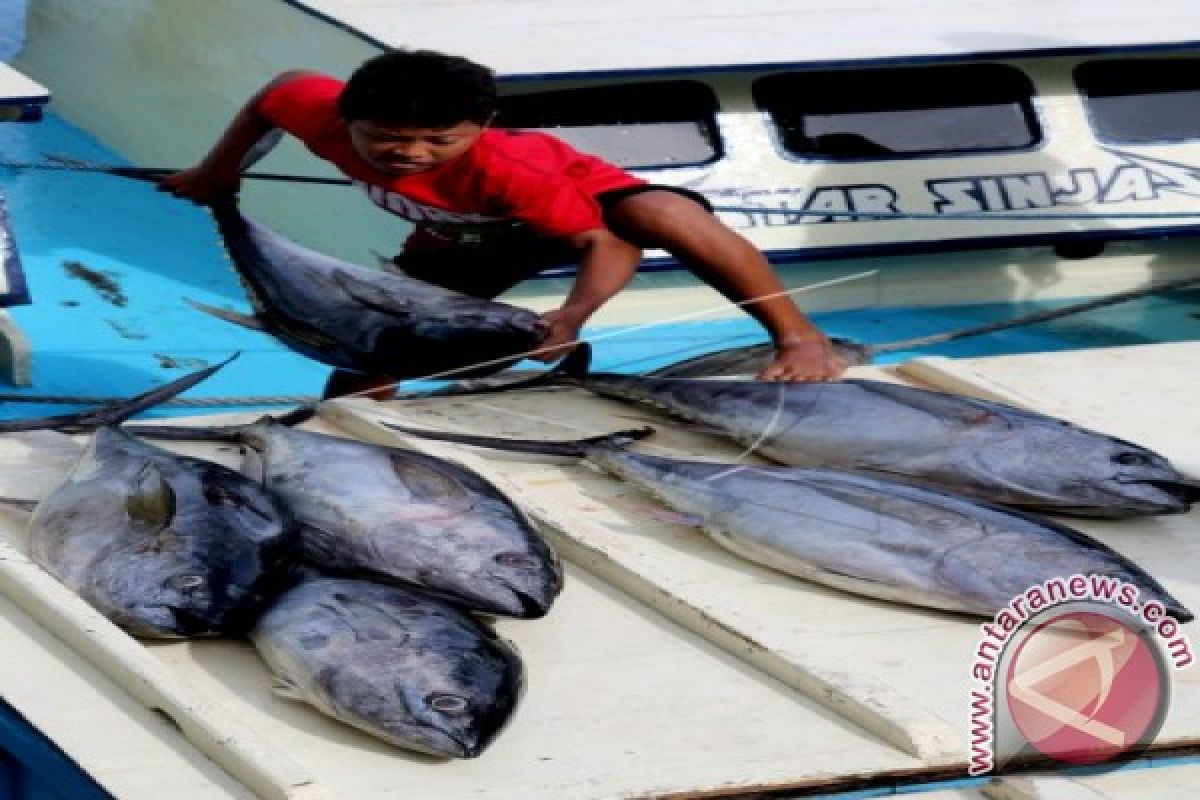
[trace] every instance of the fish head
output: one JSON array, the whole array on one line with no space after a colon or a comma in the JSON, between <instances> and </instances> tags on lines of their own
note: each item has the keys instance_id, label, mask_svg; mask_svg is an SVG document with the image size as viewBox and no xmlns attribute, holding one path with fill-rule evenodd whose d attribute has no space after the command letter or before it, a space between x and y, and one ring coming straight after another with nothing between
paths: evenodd
<instances>
[{"instance_id":1,"label":"fish head","mask_svg":"<svg viewBox=\"0 0 1200 800\"><path fill-rule=\"evenodd\" d=\"M212 635L223 632L226 626L219 604L215 603L206 577L198 572L184 570L161 579L153 592L146 592L147 582L133 581L130 585L130 597L124 600L115 596L117 612L111 615L114 621L132 635L143 638L166 639Z\"/></svg>"},{"instance_id":2,"label":"fish head","mask_svg":"<svg viewBox=\"0 0 1200 800\"><path fill-rule=\"evenodd\" d=\"M1200 482L1183 475L1163 456L1143 446L1057 421L1054 425L1043 424L977 450L975 468L980 469L995 484L1011 488L1013 497L1035 498L1029 502L996 495L995 500L1052 512L1113 518L1129 516L1184 513L1200 498Z\"/></svg>"},{"instance_id":3,"label":"fish head","mask_svg":"<svg viewBox=\"0 0 1200 800\"><path fill-rule=\"evenodd\" d=\"M1147 448L1114 437L1096 437L1089 447L1084 448L1075 466L1077 481L1073 488L1080 494L1098 503L1107 503L1115 509L1114 516L1185 513L1190 510L1192 504L1200 500L1200 482L1183 475L1163 456ZM1063 456L1073 458L1070 450Z\"/></svg>"},{"instance_id":4,"label":"fish head","mask_svg":"<svg viewBox=\"0 0 1200 800\"><path fill-rule=\"evenodd\" d=\"M383 728L406 747L437 756L466 759L479 756L506 726L524 690L524 668L514 648L499 638L489 635L458 652L448 653L443 648L430 648L406 661L403 673L394 680L393 690L401 702L390 705L387 716L379 721ZM453 668L446 669L448 657L453 659Z\"/></svg>"},{"instance_id":5,"label":"fish head","mask_svg":"<svg viewBox=\"0 0 1200 800\"><path fill-rule=\"evenodd\" d=\"M548 545L530 550L505 550L492 554L482 572L473 583L486 598L489 605L508 616L531 619L545 616L563 586L562 566L554 552Z\"/></svg>"}]
</instances>

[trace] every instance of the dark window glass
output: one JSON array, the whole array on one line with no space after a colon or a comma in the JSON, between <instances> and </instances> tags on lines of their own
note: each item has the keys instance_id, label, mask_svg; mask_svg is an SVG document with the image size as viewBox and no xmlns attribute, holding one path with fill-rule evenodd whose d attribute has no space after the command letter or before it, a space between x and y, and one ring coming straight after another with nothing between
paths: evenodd
<instances>
[{"instance_id":1,"label":"dark window glass","mask_svg":"<svg viewBox=\"0 0 1200 800\"><path fill-rule=\"evenodd\" d=\"M1020 149L1031 147L1040 140L1040 131L1032 107L1033 86L1021 71L1002 65L977 65L814 71L775 74L758 79L751 87L756 105L770 114L784 148L793 155L832 160L882 159L891 157Z\"/></svg>"},{"instance_id":2,"label":"dark window glass","mask_svg":"<svg viewBox=\"0 0 1200 800\"><path fill-rule=\"evenodd\" d=\"M500 127L542 131L562 138L577 148L623 167L636 168L691 166L711 162L721 155L715 117L718 101L710 88L693 80L660 82L549 91L501 97L497 123Z\"/></svg>"},{"instance_id":3,"label":"dark window glass","mask_svg":"<svg viewBox=\"0 0 1200 800\"><path fill-rule=\"evenodd\" d=\"M1096 134L1103 141L1113 143L1165 142L1200 138L1200 59L1122 59L1081 64L1074 71L1075 80L1084 99Z\"/></svg>"}]
</instances>

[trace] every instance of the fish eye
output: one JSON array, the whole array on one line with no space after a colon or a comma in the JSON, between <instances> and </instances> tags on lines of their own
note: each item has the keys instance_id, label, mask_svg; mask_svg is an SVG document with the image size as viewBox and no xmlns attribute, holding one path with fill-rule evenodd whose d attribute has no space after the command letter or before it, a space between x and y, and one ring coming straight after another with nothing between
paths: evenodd
<instances>
[{"instance_id":1,"label":"fish eye","mask_svg":"<svg viewBox=\"0 0 1200 800\"><path fill-rule=\"evenodd\" d=\"M1150 463L1150 458L1144 454L1132 452L1124 452L1116 455L1113 460L1117 463L1124 466L1148 466Z\"/></svg>"},{"instance_id":2,"label":"fish eye","mask_svg":"<svg viewBox=\"0 0 1200 800\"><path fill-rule=\"evenodd\" d=\"M177 575L168 579L167 585L177 590L186 591L196 588L204 584L205 580L203 576L199 575Z\"/></svg>"},{"instance_id":3,"label":"fish eye","mask_svg":"<svg viewBox=\"0 0 1200 800\"><path fill-rule=\"evenodd\" d=\"M455 714L464 712L468 708L468 703L466 699L460 696L450 694L438 693L430 695L427 699L429 706L434 710L443 713Z\"/></svg>"},{"instance_id":4,"label":"fish eye","mask_svg":"<svg viewBox=\"0 0 1200 800\"><path fill-rule=\"evenodd\" d=\"M508 552L498 554L494 557L494 561L505 566L520 567L533 567L538 565L538 560L526 554L517 552Z\"/></svg>"}]
</instances>

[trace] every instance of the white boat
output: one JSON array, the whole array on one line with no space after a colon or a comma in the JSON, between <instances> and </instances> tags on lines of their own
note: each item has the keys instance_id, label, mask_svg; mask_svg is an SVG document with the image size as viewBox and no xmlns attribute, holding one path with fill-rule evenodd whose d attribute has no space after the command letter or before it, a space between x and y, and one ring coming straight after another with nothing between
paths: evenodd
<instances>
[{"instance_id":1,"label":"white boat","mask_svg":"<svg viewBox=\"0 0 1200 800\"><path fill-rule=\"evenodd\" d=\"M1200 17L1186 0L1160 0L1134 8L1114 0L989 4L940 0L901 5L872 2L754 3L617 2L586 10L572 3L430 4L407 0L362 4L275 1L189 6L184 26L175 7L135 1L103 15L70 0L37 0L30 9L30 44L19 62L56 88L58 110L140 164L187 165L203 154L243 98L280 70L303 66L342 76L384 46L428 47L467 55L497 69L507 99L500 124L549 129L654 181L695 188L710 198L724 219L769 254L790 287L844 280L800 297L807 310L1043 299L1108 293L1182 274L1194 263L1199 163ZM350 189L259 185L246 189L248 209L295 239L363 264L396 251L406 224L346 196ZM680 314L721 304L719 297L652 253L638 284L602 309L596 324L645 321L665 295ZM328 167L292 143L267 163L277 171L330 175ZM569 283L549 278L519 286L513 296L537 307L552 307ZM98 60L86 56L98 46L126 57Z\"/></svg>"},{"instance_id":2,"label":"white boat","mask_svg":"<svg viewBox=\"0 0 1200 800\"><path fill-rule=\"evenodd\" d=\"M54 90L55 109L143 166L184 165L201 155L237 105L273 73L303 65L342 75L385 45L423 46L467 55L499 69L512 115L606 153L651 180L696 187L774 259L791 287L870 274L800 296L808 310L935 305L1093 295L1187 274L1198 256L1188 165L1200 165L1200 130L1163 141L1114 142L1096 133L1094 109L1075 82L1081 70L1144 76L1147 102L1195 101L1199 86L1156 83L1165 62L1192 76L1200 53L1200 10L1191 2L917 0L913 2L756 2L481 3L123 0L98 7L73 0L31 0L29 43L17 65ZM28 780L56 776L18 798L36 800L43 788L71 798L285 798L546 800L760 795L888 789L962 773L967 759L969 659L978 638L977 621L874 602L797 581L738 559L615 482L573 467L476 458L459 447L424 444L484 471L534 515L569 563L568 587L546 620L498 624L528 659L530 690L513 724L483 759L439 765L395 750L271 693L271 678L248 644L225 641L143 645L107 624L24 557L21 514L0 510L0 713ZM1200 433L1193 413L1197 343L961 361L920 358L894 371L864 366L858 374L993 397L1054 414L1155 447L1190 472L1200 471ZM255 185L245 191L249 211L297 240L362 263L397 246L405 227L344 188ZM548 394L423 407L418 423L561 437L629 424L624 409L593 398ZM1194 564L1199 536L1194 515L1079 526L1135 559L1193 608L1200 604ZM1199 766L1173 762L1157 770L1094 776L1006 777L987 787L988 795L1050 800L1071 796L1152 800L1193 794ZM639 322L719 305L717 296L665 262L651 260L638 285L607 306L599 323ZM77 444L52 437L0 441L0 495L39 496L58 481ZM987 145L926 149L889 137L902 126L917 136L934 110L957 123L979 112L992 121L972 129ZM1187 675L1179 684L1158 746L1191 753L1200 743L1200 695ZM403 410L346 400L313 425L368 439L392 439L377 419ZM327 167L291 143L270 156L270 171L329 176ZM665 431L665 445L709 457L738 457L697 432ZM531 281L513 298L548 308L568 285L566 275ZM943 104L921 93L964 83L990 101ZM982 800L984 786L968 782L928 795ZM814 105L794 108L779 100L814 80ZM907 92L925 97L926 108L879 108ZM188 451L233 461L233 453L198 444ZM639 98L629 119L610 98Z\"/></svg>"}]
</instances>

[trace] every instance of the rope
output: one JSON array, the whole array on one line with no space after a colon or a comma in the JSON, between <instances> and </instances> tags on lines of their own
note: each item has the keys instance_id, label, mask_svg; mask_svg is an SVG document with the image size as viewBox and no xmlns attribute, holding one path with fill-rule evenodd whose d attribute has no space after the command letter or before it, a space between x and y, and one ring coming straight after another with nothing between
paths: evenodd
<instances>
[{"instance_id":1,"label":"rope","mask_svg":"<svg viewBox=\"0 0 1200 800\"><path fill-rule=\"evenodd\" d=\"M867 350L873 355L939 344L988 333L1052 320L1118 304L1160 293L1200 286L1200 277L1192 277L1168 281L1095 299L1044 311L1036 312L1015 318L954 331L877 345L867 345Z\"/></svg>"},{"instance_id":2,"label":"rope","mask_svg":"<svg viewBox=\"0 0 1200 800\"><path fill-rule=\"evenodd\" d=\"M94 164L83 162L46 163L16 162L0 160L0 168L41 170L48 171L89 172L152 180L162 178L179 170L163 168L114 166ZM351 185L351 181L346 179L254 172L242 173L242 178L277 181L337 185Z\"/></svg>"},{"instance_id":3,"label":"rope","mask_svg":"<svg viewBox=\"0 0 1200 800\"><path fill-rule=\"evenodd\" d=\"M315 403L321 399L316 396L300 395L302 396L260 396L193 398L173 398L157 405L188 407L284 405L299 405ZM40 404L87 405L102 405L127 401L128 397L60 396L13 394L0 394L0 402Z\"/></svg>"}]
</instances>

